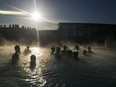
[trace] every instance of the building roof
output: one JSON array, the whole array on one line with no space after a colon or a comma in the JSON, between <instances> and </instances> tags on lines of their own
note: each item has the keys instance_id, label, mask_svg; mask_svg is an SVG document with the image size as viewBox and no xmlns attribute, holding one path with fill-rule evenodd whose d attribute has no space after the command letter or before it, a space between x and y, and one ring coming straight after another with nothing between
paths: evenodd
<instances>
[{"instance_id":1,"label":"building roof","mask_svg":"<svg viewBox=\"0 0 116 87\"><path fill-rule=\"evenodd\" d=\"M112 24L102 23L82 23L70 22L63 22L65 23L61 22L57 25L68 25L66 24L71 25L78 25L76 24L83 25L107 25L112 26L116 26L116 24Z\"/></svg>"}]
</instances>

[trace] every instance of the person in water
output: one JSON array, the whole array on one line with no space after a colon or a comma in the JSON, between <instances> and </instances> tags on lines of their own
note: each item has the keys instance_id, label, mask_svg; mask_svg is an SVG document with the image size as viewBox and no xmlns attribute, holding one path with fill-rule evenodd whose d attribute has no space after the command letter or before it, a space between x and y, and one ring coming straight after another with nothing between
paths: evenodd
<instances>
[{"instance_id":1,"label":"person in water","mask_svg":"<svg viewBox=\"0 0 116 87\"><path fill-rule=\"evenodd\" d=\"M15 64L18 62L20 53L21 53L20 48L20 46L19 45L15 45L14 50L15 48L15 52L12 56L12 63Z\"/></svg>"},{"instance_id":2,"label":"person in water","mask_svg":"<svg viewBox=\"0 0 116 87\"><path fill-rule=\"evenodd\" d=\"M73 60L79 60L78 55L78 51L74 51L72 54Z\"/></svg>"},{"instance_id":3,"label":"person in water","mask_svg":"<svg viewBox=\"0 0 116 87\"><path fill-rule=\"evenodd\" d=\"M55 51L55 47L51 47L51 54L54 55Z\"/></svg>"},{"instance_id":4,"label":"person in water","mask_svg":"<svg viewBox=\"0 0 116 87\"><path fill-rule=\"evenodd\" d=\"M35 55L31 55L30 60L30 69L33 70L36 66L36 56Z\"/></svg>"},{"instance_id":5,"label":"person in water","mask_svg":"<svg viewBox=\"0 0 116 87\"><path fill-rule=\"evenodd\" d=\"M68 58L72 58L72 51L73 50L69 49L70 48L65 45L63 48L63 50L61 52L61 56Z\"/></svg>"},{"instance_id":6,"label":"person in water","mask_svg":"<svg viewBox=\"0 0 116 87\"><path fill-rule=\"evenodd\" d=\"M80 49L80 47L76 44L74 48L74 50L79 51Z\"/></svg>"},{"instance_id":7,"label":"person in water","mask_svg":"<svg viewBox=\"0 0 116 87\"><path fill-rule=\"evenodd\" d=\"M91 50L91 46L88 46L88 51L86 52L91 53L95 53Z\"/></svg>"},{"instance_id":8,"label":"person in water","mask_svg":"<svg viewBox=\"0 0 116 87\"><path fill-rule=\"evenodd\" d=\"M28 46L27 46L23 53L25 55L27 55L31 53L30 47Z\"/></svg>"},{"instance_id":9,"label":"person in water","mask_svg":"<svg viewBox=\"0 0 116 87\"><path fill-rule=\"evenodd\" d=\"M87 50L83 50L83 55L86 56L87 56Z\"/></svg>"},{"instance_id":10,"label":"person in water","mask_svg":"<svg viewBox=\"0 0 116 87\"><path fill-rule=\"evenodd\" d=\"M55 54L56 55L54 55L56 59L61 59L61 53L60 55L61 49L60 47L56 47Z\"/></svg>"},{"instance_id":11,"label":"person in water","mask_svg":"<svg viewBox=\"0 0 116 87\"><path fill-rule=\"evenodd\" d=\"M68 52L68 47L65 45L63 48L62 52L61 50L61 55L65 57L69 54L68 53L67 50Z\"/></svg>"}]
</instances>

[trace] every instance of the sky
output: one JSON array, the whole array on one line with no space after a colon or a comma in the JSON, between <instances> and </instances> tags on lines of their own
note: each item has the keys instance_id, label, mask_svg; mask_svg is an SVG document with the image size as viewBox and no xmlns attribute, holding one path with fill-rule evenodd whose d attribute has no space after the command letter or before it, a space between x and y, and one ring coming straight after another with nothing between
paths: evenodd
<instances>
[{"instance_id":1,"label":"sky","mask_svg":"<svg viewBox=\"0 0 116 87\"><path fill-rule=\"evenodd\" d=\"M40 29L49 30L53 30L58 28L58 23L61 22L68 22L85 23L103 23L112 24L116 24L116 0L5 0L0 0L0 11L16 11L20 12L24 11L32 13L36 11L35 10L42 14L43 18L47 20L43 20L38 21L38 25ZM4 14L0 14L0 24L16 24L23 25L31 27L36 27L36 20L32 20L32 17L28 16L30 15L25 16L21 15ZM37 3L35 5L34 1Z\"/></svg>"}]
</instances>

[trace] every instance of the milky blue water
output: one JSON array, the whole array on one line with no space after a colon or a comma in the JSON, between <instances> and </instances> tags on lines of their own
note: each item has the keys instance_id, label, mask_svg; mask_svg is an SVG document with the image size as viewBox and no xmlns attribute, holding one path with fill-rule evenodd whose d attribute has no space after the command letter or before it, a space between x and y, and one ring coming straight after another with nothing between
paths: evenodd
<instances>
[{"instance_id":1,"label":"milky blue water","mask_svg":"<svg viewBox=\"0 0 116 87\"><path fill-rule=\"evenodd\" d=\"M27 56L24 56L22 53L20 56L20 60L17 65L12 65L11 61L12 55L14 52L14 47L12 46L3 46L5 47L0 47L0 87L115 87L116 85L116 52L114 51L105 50L101 49L94 49L95 54L88 56L83 56L81 51L80 49L79 56L80 60L78 61L72 61L72 59L67 59L65 58L60 60L56 60L53 56L50 55L50 48L45 48L31 47L32 53L33 54L35 54L37 58L36 62L36 66L34 66L30 68L30 56L31 54ZM21 47L21 51L23 51L25 47Z\"/></svg>"}]
</instances>

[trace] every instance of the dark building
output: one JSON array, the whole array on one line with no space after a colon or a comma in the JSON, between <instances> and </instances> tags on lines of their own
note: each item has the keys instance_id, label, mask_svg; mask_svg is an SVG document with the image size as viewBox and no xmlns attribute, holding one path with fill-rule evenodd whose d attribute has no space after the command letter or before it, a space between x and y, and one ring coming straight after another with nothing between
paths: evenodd
<instances>
[{"instance_id":1,"label":"dark building","mask_svg":"<svg viewBox=\"0 0 116 87\"><path fill-rule=\"evenodd\" d=\"M43 45L45 45L51 43L52 43L59 40L59 31L57 30L37 30L34 28L32 28L24 26L20 27L19 25L15 24L11 25L8 25L10 26L4 25L2 26L1 24L0 29L0 42L2 42L4 40L13 41L22 42L26 44L26 43L29 44L36 43L38 41Z\"/></svg>"},{"instance_id":2,"label":"dark building","mask_svg":"<svg viewBox=\"0 0 116 87\"><path fill-rule=\"evenodd\" d=\"M40 30L39 33L39 38L42 44L44 45L46 43L47 44L55 42L59 42L61 38L60 37L60 32L57 30Z\"/></svg>"},{"instance_id":3,"label":"dark building","mask_svg":"<svg viewBox=\"0 0 116 87\"><path fill-rule=\"evenodd\" d=\"M38 40L39 38L39 40L42 44L42 45L51 43L56 42L60 43L58 42L62 41L69 40L76 42L83 43L85 44L86 43L96 42L101 43L108 42L113 43L113 41L116 41L116 25L114 24L104 24L88 23L59 23L58 30L37 30L34 28L32 28L24 26L20 27L20 26L16 24L7 26L5 25L0 25L0 41L5 40L3 39L8 40L12 41L12 40L20 42L24 42L29 44L30 42L30 44L34 42L37 42Z\"/></svg>"},{"instance_id":4,"label":"dark building","mask_svg":"<svg viewBox=\"0 0 116 87\"><path fill-rule=\"evenodd\" d=\"M28 28L28 29L24 27L20 27L19 25L15 24L7 26L5 25L0 27L0 39L1 43L3 40L14 41L22 42L30 44L34 42L35 41L37 41L37 36L36 29L34 29Z\"/></svg>"},{"instance_id":5,"label":"dark building","mask_svg":"<svg viewBox=\"0 0 116 87\"><path fill-rule=\"evenodd\" d=\"M110 38L115 39L116 39L116 24L106 24L90 23L59 23L58 25L58 29L60 32L63 39L67 39L76 40L81 42L85 41L89 41L90 43L90 41L103 42L108 39Z\"/></svg>"}]
</instances>

